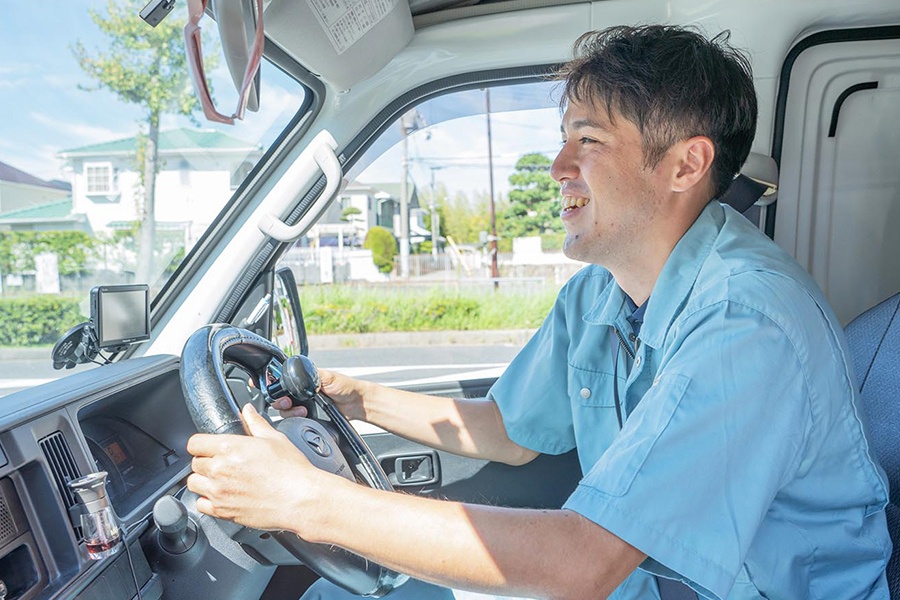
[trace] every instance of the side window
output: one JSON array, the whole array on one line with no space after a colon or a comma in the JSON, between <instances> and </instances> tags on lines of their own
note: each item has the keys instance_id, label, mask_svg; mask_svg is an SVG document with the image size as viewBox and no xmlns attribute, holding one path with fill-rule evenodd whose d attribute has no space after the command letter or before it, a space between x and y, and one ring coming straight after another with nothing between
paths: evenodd
<instances>
[{"instance_id":1,"label":"side window","mask_svg":"<svg viewBox=\"0 0 900 600\"><path fill-rule=\"evenodd\" d=\"M102 163L86 163L84 167L84 174L87 190L87 194L110 194L115 192L114 175L112 164L107 162Z\"/></svg>"},{"instance_id":2,"label":"side window","mask_svg":"<svg viewBox=\"0 0 900 600\"><path fill-rule=\"evenodd\" d=\"M345 173L349 183L323 217L281 260L295 272L309 334L402 331L536 328L545 316L560 286L583 265L562 255L563 230L560 218L559 186L550 177L550 166L558 149L560 112L553 82L538 82L455 92L429 100L407 111L384 131L361 160ZM315 356L315 341L311 337L310 352Z\"/></svg>"}]
</instances>

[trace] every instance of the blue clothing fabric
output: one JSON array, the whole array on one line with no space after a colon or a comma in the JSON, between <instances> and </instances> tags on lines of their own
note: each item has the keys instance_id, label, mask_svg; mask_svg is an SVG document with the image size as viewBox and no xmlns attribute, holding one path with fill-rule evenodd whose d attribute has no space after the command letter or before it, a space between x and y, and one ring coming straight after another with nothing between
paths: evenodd
<instances>
[{"instance_id":1,"label":"blue clothing fabric","mask_svg":"<svg viewBox=\"0 0 900 600\"><path fill-rule=\"evenodd\" d=\"M612 596L619 599L646 598L654 574L683 580L705 597L722 599L889 598L884 571L892 547L885 524L886 481L866 442L858 394L841 328L814 281L796 262L734 210L712 201L672 251L645 306L639 340L629 340L631 308L609 272L597 266L585 267L564 286L549 317L489 392L502 414L510 439L538 452L559 454L577 446L584 477L563 508L578 512L646 553L649 558ZM633 362L610 341L616 328L634 356ZM625 419L620 432L613 395L617 386Z\"/></svg>"}]
</instances>

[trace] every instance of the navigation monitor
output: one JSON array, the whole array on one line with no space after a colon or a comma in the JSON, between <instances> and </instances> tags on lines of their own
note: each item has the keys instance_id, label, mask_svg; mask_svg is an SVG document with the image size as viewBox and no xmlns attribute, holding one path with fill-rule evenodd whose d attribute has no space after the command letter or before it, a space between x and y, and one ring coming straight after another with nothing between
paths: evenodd
<instances>
[{"instance_id":1,"label":"navigation monitor","mask_svg":"<svg viewBox=\"0 0 900 600\"><path fill-rule=\"evenodd\" d=\"M149 300L149 287L145 284L135 284L131 285L119 285L97 286L91 289L91 320L99 349L113 349L149 339L150 335Z\"/></svg>"}]
</instances>

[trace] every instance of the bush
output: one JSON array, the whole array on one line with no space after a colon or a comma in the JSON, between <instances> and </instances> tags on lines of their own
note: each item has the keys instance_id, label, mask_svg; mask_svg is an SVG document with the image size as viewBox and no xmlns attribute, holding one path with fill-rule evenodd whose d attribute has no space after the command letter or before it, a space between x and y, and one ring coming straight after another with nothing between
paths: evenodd
<instances>
[{"instance_id":1,"label":"bush","mask_svg":"<svg viewBox=\"0 0 900 600\"><path fill-rule=\"evenodd\" d=\"M20 297L0 298L0 346L25 346L55 343L64 332L87 319L82 315L79 298L54 295L21 296Z\"/></svg>"},{"instance_id":2,"label":"bush","mask_svg":"<svg viewBox=\"0 0 900 600\"><path fill-rule=\"evenodd\" d=\"M10 231L0 233L0 270L4 273L19 273L35 269L35 255L47 252L57 254L59 275L81 275L87 273L87 263L96 251L97 243L90 235L81 231Z\"/></svg>"},{"instance_id":3,"label":"bush","mask_svg":"<svg viewBox=\"0 0 900 600\"><path fill-rule=\"evenodd\" d=\"M363 247L372 251L373 255L373 261L380 272L385 273L390 273L393 269L393 262L394 258L399 252L397 241L391 232L386 228L380 226L376 226L369 229L363 244Z\"/></svg>"}]
</instances>

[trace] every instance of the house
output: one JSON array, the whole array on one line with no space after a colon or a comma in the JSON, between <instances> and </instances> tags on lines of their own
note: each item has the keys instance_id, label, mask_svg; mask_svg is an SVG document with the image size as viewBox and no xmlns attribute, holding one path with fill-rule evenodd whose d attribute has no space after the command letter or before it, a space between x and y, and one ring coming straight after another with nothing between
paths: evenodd
<instances>
[{"instance_id":1,"label":"house","mask_svg":"<svg viewBox=\"0 0 900 600\"><path fill-rule=\"evenodd\" d=\"M398 239L401 233L400 222L401 183L371 183L353 182L344 189L337 200L329 206L322 218L310 231L306 236L314 240L313 245L361 246L368 230L377 225L391 230ZM425 222L425 214L419 203L418 191L415 185L410 183L407 189L410 226L410 243L419 243L431 238L431 233Z\"/></svg>"},{"instance_id":2,"label":"house","mask_svg":"<svg viewBox=\"0 0 900 600\"><path fill-rule=\"evenodd\" d=\"M72 204L71 195L71 186L62 182L54 181L46 181L18 169L4 162L0 162L0 229L26 230L43 229L67 229L80 228L78 219L68 219Z\"/></svg>"},{"instance_id":3,"label":"house","mask_svg":"<svg viewBox=\"0 0 900 600\"><path fill-rule=\"evenodd\" d=\"M159 171L156 178L155 215L158 230L183 232L188 245L198 238L212 221L262 155L263 148L217 131L181 128L160 132L158 141ZM137 163L138 138L138 136L65 150L58 153L72 173L72 211L84 215L94 233L106 233L132 227L134 222L139 220L139 207L141 200L140 172Z\"/></svg>"},{"instance_id":4,"label":"house","mask_svg":"<svg viewBox=\"0 0 900 600\"><path fill-rule=\"evenodd\" d=\"M90 232L90 228L85 215L74 213L72 197L68 194L66 198L15 210L0 213L0 231L61 231L78 230Z\"/></svg>"}]
</instances>

